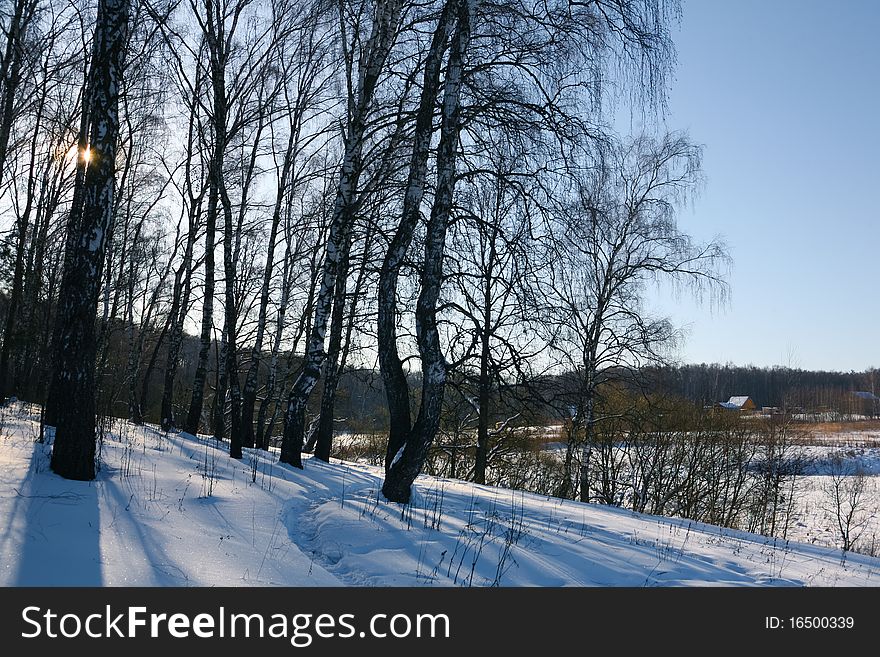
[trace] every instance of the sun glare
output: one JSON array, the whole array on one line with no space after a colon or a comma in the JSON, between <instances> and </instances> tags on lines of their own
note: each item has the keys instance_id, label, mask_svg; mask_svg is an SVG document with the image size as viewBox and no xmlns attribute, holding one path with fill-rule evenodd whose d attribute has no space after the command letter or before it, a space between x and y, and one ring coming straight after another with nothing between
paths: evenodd
<instances>
[{"instance_id":1,"label":"sun glare","mask_svg":"<svg viewBox=\"0 0 880 657\"><path fill-rule=\"evenodd\" d=\"M81 151L75 143L68 148L68 150L64 153L64 157L68 162L73 162L78 159L85 163L91 162L92 156L90 148L85 146Z\"/></svg>"}]
</instances>

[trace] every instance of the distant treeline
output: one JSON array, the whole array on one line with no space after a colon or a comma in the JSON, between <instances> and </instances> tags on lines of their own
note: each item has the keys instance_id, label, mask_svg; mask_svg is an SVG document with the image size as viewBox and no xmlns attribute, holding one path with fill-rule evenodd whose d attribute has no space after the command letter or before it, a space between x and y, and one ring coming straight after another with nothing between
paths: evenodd
<instances>
[{"instance_id":1,"label":"distant treeline","mask_svg":"<svg viewBox=\"0 0 880 657\"><path fill-rule=\"evenodd\" d=\"M647 369L644 373L646 382L653 391L682 397L705 405L727 400L732 396L750 396L758 406L785 407L797 407L812 411L824 409L854 412L847 408L855 390L880 394L880 370L873 368L861 372L815 371L784 367L766 367L707 364L703 363Z\"/></svg>"}]
</instances>

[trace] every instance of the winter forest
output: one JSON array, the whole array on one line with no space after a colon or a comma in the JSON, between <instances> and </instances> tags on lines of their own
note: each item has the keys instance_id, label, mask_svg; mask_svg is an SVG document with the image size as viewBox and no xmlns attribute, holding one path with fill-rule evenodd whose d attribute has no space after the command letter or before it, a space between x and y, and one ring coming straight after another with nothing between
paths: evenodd
<instances>
[{"instance_id":1,"label":"winter forest","mask_svg":"<svg viewBox=\"0 0 880 657\"><path fill-rule=\"evenodd\" d=\"M725 303L731 258L722 238L701 242L679 227L675 218L703 186L702 147L685 132L661 130L676 59L673 35L682 10L675 0L5 0L0 15L0 402L31 405L39 443L51 445L50 470L66 480L92 481L102 473L102 443L121 426L150 426L157 436L200 435L234 460L278 467L360 460L379 469L381 502L411 503L415 479L427 474L696 520L780 537L791 524L793 426L808 403L786 395L800 384L792 380L766 388L767 418L722 417L704 406L755 390L727 389L669 367L682 333L645 300L653 285L665 284L708 305ZM876 371L836 388L839 397L872 384ZM620 124L649 126L640 132L620 132Z\"/></svg>"}]
</instances>

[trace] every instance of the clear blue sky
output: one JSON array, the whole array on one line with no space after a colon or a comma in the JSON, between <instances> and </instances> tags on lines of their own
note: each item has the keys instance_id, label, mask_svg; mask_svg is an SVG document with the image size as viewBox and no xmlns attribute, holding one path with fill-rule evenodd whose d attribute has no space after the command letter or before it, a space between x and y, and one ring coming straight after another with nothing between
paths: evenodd
<instances>
[{"instance_id":1,"label":"clear blue sky","mask_svg":"<svg viewBox=\"0 0 880 657\"><path fill-rule=\"evenodd\" d=\"M684 0L682 26L674 35L679 60L671 87L666 128L687 130L694 141L703 144L706 185L693 205L679 215L679 226L704 241L720 234L731 248L730 300L725 309L715 310L660 292L653 305L690 330L678 356L682 361L795 366L810 369L858 370L880 365L880 19L880 1L846 0L831 3L814 0Z\"/></svg>"}]
</instances>

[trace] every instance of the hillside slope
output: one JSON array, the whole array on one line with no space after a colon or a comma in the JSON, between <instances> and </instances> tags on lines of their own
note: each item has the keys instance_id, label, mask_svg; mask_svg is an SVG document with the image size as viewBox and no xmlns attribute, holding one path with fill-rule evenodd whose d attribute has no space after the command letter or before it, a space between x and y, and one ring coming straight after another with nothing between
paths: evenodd
<instances>
[{"instance_id":1,"label":"hillside slope","mask_svg":"<svg viewBox=\"0 0 880 657\"><path fill-rule=\"evenodd\" d=\"M95 482L72 482L57 477L48 468L49 445L36 442L38 419L19 406L0 416L0 584L6 586L67 585L106 586L333 586L337 585L470 586L684 586L719 585L872 586L880 584L880 560L812 545L792 543L682 520L639 515L623 510L428 477L419 478L411 506L389 504L379 495L383 473L377 468L341 462L325 464L309 458L303 472L277 463L276 455L247 450L243 461L232 461L215 441L118 422L101 446L101 470Z\"/></svg>"}]
</instances>

